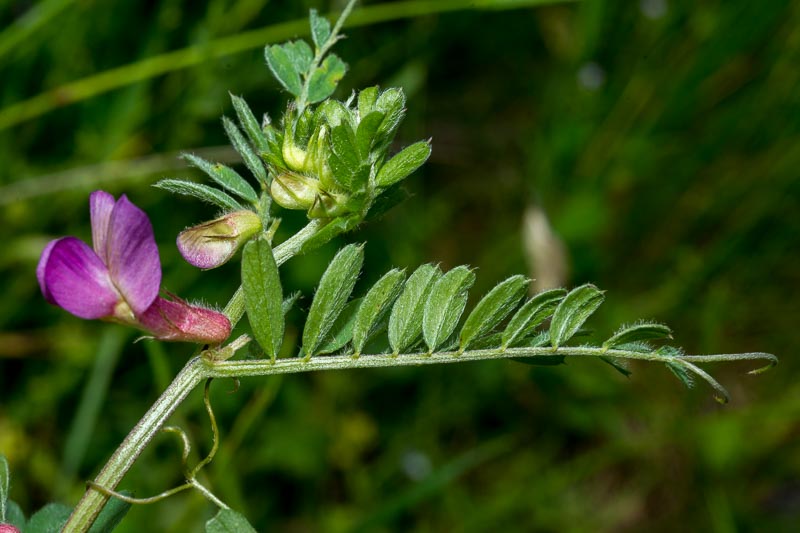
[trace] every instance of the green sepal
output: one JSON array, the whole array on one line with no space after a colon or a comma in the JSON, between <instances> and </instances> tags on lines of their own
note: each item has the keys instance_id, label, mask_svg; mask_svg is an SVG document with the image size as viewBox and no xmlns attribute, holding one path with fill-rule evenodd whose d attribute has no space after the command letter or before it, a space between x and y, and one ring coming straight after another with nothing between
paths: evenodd
<instances>
[{"instance_id":1,"label":"green sepal","mask_svg":"<svg viewBox=\"0 0 800 533\"><path fill-rule=\"evenodd\" d=\"M154 186L172 193L195 197L199 199L218 206L225 210L231 210L235 211L244 209L242 205L229 195L217 189L198 183L177 179L164 179L154 184Z\"/></svg>"},{"instance_id":2,"label":"green sepal","mask_svg":"<svg viewBox=\"0 0 800 533\"><path fill-rule=\"evenodd\" d=\"M604 293L591 284L586 284L572 290L559 304L553 315L550 329L551 343L555 349L571 338L602 303L604 299Z\"/></svg>"},{"instance_id":3,"label":"green sepal","mask_svg":"<svg viewBox=\"0 0 800 533\"><path fill-rule=\"evenodd\" d=\"M344 308L357 280L363 261L363 245L351 244L340 250L331 262L322 277L309 311L302 338L302 344L308 358L317 354L339 315Z\"/></svg>"},{"instance_id":4,"label":"green sepal","mask_svg":"<svg viewBox=\"0 0 800 533\"><path fill-rule=\"evenodd\" d=\"M430 291L425 306L423 316L423 337L431 354L448 339L455 329L467 303L468 293L475 280L475 274L473 270L463 265L450 270L437 280Z\"/></svg>"},{"instance_id":5,"label":"green sepal","mask_svg":"<svg viewBox=\"0 0 800 533\"><path fill-rule=\"evenodd\" d=\"M416 342L422 334L424 309L431 289L442 274L439 268L432 264L424 264L417 268L408 279L402 292L393 305L389 320L388 335L390 345L394 353L398 354Z\"/></svg>"},{"instance_id":6,"label":"green sepal","mask_svg":"<svg viewBox=\"0 0 800 533\"><path fill-rule=\"evenodd\" d=\"M468 349L473 341L483 336L491 331L514 310L526 293L530 280L520 274L509 278L499 284L483 297L468 316L461 331L459 346L460 351Z\"/></svg>"},{"instance_id":7,"label":"green sepal","mask_svg":"<svg viewBox=\"0 0 800 533\"><path fill-rule=\"evenodd\" d=\"M379 93L379 86L374 86L362 90L359 92L357 102L357 107L359 115L362 119L375 110L375 107Z\"/></svg>"},{"instance_id":8,"label":"green sepal","mask_svg":"<svg viewBox=\"0 0 800 533\"><path fill-rule=\"evenodd\" d=\"M265 353L274 361L280 351L283 341L285 324L283 298L283 293L278 268L270 245L264 238L248 242L244 247L242 259L242 286L244 294L245 307L254 337Z\"/></svg>"},{"instance_id":9,"label":"green sepal","mask_svg":"<svg viewBox=\"0 0 800 533\"><path fill-rule=\"evenodd\" d=\"M384 118L384 113L375 111L361 117L355 136L355 142L358 154L361 161L369 161L372 148L378 129Z\"/></svg>"}]
</instances>

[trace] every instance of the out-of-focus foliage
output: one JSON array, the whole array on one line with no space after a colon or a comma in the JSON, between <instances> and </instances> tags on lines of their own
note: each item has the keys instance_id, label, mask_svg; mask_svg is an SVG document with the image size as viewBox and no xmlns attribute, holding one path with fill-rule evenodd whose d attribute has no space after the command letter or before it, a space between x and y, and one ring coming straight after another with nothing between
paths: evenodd
<instances>
[{"instance_id":1,"label":"out-of-focus foliage","mask_svg":"<svg viewBox=\"0 0 800 533\"><path fill-rule=\"evenodd\" d=\"M360 291L390 269L440 261L444 268L467 262L479 269L475 295L533 263L552 268L566 285L594 282L610 291L593 324L607 337L616 324L644 316L673 326L677 342L693 353L762 350L781 356L779 368L756 379L735 364L715 372L732 392L732 404L719 408L704 390L688 393L658 366L634 365L629 380L597 362L579 361L551 369L506 362L248 379L234 395L230 384L215 383L213 393L223 437L222 449L208 471L208 485L261 530L548 530L571 531L670 530L691 523L699 530L788 530L800 520L800 388L795 354L800 272L800 6L791 2L641 0L636 2L590 2L506 11L461 11L350 29L336 51L350 66L339 93L372 85L404 87L409 109L396 148L432 135L434 151L427 165L406 183L412 198L347 239L368 242ZM194 44L209 56L190 68L180 68L49 112L0 131L0 289L0 447L14 471L11 495L29 514L49 499L74 504L84 485L190 355L186 346L133 343L134 333L109 325L83 322L43 303L33 274L38 253L49 238L65 234L88 235L87 193L100 185L114 193L126 192L152 216L164 264L166 288L222 305L235 288L237 261L205 274L181 261L173 241L180 229L214 215L208 207L149 187L158 178L193 175L175 156L179 149L238 165L226 142L219 115L235 115L227 91L244 96L256 112L282 110L286 95L269 75L260 48L221 57L212 52L216 39L336 7L335 2L240 0L128 2L5 2L0 10L0 110L68 82ZM183 494L150 507L133 507L119 530L191 531L200 528L215 512L199 494ZM178 448L164 435L141 458L121 487L146 497L179 482ZM302 290L304 307L340 241L281 267L286 293ZM546 214L562 246L537 246L534 260L524 254L523 213L535 206ZM194 392L174 420L192 431L201 454L211 445L199 391ZM285 346L296 346L303 326L290 311ZM302 216L287 213L278 240L303 224ZM35 9L23 27L11 23Z\"/></svg>"}]
</instances>

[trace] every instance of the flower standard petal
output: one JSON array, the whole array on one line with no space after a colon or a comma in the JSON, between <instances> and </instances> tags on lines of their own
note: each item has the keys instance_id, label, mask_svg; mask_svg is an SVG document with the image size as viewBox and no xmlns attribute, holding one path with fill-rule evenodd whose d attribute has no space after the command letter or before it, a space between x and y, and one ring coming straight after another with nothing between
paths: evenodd
<instances>
[{"instance_id":1,"label":"flower standard petal","mask_svg":"<svg viewBox=\"0 0 800 533\"><path fill-rule=\"evenodd\" d=\"M40 264L43 275L43 292L46 298L80 318L93 319L111 316L120 297L112 282L107 268L91 248L75 237L65 237L53 242L45 249Z\"/></svg>"},{"instance_id":2,"label":"flower standard petal","mask_svg":"<svg viewBox=\"0 0 800 533\"><path fill-rule=\"evenodd\" d=\"M107 240L108 230L111 216L115 203L114 197L110 194L101 190L93 192L90 196L90 211L93 246L94 250L104 263L108 265Z\"/></svg>"},{"instance_id":3,"label":"flower standard petal","mask_svg":"<svg viewBox=\"0 0 800 533\"><path fill-rule=\"evenodd\" d=\"M142 327L152 333L155 338L167 341L176 341L193 342L203 344L219 344L229 337L231 330L231 325L229 320L224 314L198 306L193 306L180 299L170 300L158 297L147 311L139 317L139 322Z\"/></svg>"},{"instance_id":4,"label":"flower standard petal","mask_svg":"<svg viewBox=\"0 0 800 533\"><path fill-rule=\"evenodd\" d=\"M137 316L145 312L157 297L161 280L160 262L152 226L146 214L132 203L123 195L116 203L111 214L106 238L107 264L112 280L130 307Z\"/></svg>"},{"instance_id":5,"label":"flower standard petal","mask_svg":"<svg viewBox=\"0 0 800 533\"><path fill-rule=\"evenodd\" d=\"M47 287L45 279L45 272L47 263L51 252L53 248L61 239L57 239L49 242L42 252L37 266L36 273L42 294L49 303L53 304L57 303L53 299Z\"/></svg>"}]
</instances>

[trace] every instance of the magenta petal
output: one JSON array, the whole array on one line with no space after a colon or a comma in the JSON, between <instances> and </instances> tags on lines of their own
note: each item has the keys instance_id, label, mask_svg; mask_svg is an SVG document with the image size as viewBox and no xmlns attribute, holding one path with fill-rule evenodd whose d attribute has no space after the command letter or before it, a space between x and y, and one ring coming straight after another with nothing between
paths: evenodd
<instances>
[{"instance_id":1,"label":"magenta petal","mask_svg":"<svg viewBox=\"0 0 800 533\"><path fill-rule=\"evenodd\" d=\"M99 190L93 192L90 196L90 210L93 246L96 253L104 263L108 264L107 243L107 238L110 220L115 203L114 197L110 194L104 191Z\"/></svg>"},{"instance_id":2,"label":"magenta petal","mask_svg":"<svg viewBox=\"0 0 800 533\"><path fill-rule=\"evenodd\" d=\"M106 247L107 253L107 264L113 281L133 311L137 316L145 312L157 297L161 280L161 270L158 252L151 224L146 214L132 203L124 195L116 202L109 222Z\"/></svg>"},{"instance_id":3,"label":"magenta petal","mask_svg":"<svg viewBox=\"0 0 800 533\"><path fill-rule=\"evenodd\" d=\"M53 299L47 287L45 280L45 270L52 248L62 239L55 239L57 240L50 241L44 249L41 254L39 262L37 266L36 273L39 285L43 295L48 302L52 304L56 303Z\"/></svg>"},{"instance_id":4,"label":"magenta petal","mask_svg":"<svg viewBox=\"0 0 800 533\"><path fill-rule=\"evenodd\" d=\"M224 314L205 308L191 305L181 300L172 301L158 297L147 311L139 317L140 326L152 333L154 337L161 340L191 342L202 344L219 344L229 337L231 330L231 323Z\"/></svg>"},{"instance_id":5,"label":"magenta petal","mask_svg":"<svg viewBox=\"0 0 800 533\"><path fill-rule=\"evenodd\" d=\"M76 316L87 319L93 319L111 316L120 298L111 281L108 270L100 259L88 245L74 237L66 237L53 242L45 250L47 257L43 254L40 267L43 274L40 278L43 282L43 292L48 299Z\"/></svg>"}]
</instances>

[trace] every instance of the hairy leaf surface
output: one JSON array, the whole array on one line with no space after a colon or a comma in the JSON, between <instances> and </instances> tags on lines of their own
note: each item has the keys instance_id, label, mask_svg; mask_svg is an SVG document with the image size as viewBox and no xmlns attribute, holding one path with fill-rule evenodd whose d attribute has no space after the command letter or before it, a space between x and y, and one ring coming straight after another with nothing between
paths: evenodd
<instances>
[{"instance_id":1,"label":"hairy leaf surface","mask_svg":"<svg viewBox=\"0 0 800 533\"><path fill-rule=\"evenodd\" d=\"M455 329L466 305L469 290L475 282L475 272L468 267L463 265L450 270L437 280L430 291L425 306L423 316L423 336L430 352L434 351L448 339Z\"/></svg>"},{"instance_id":2,"label":"hairy leaf surface","mask_svg":"<svg viewBox=\"0 0 800 533\"><path fill-rule=\"evenodd\" d=\"M550 329L552 346L556 348L571 338L602 303L604 299L604 293L591 284L587 284L574 289L560 302L553 315Z\"/></svg>"},{"instance_id":3,"label":"hairy leaf surface","mask_svg":"<svg viewBox=\"0 0 800 533\"><path fill-rule=\"evenodd\" d=\"M402 292L395 302L390 315L388 333L390 345L395 354L400 353L417 341L422 333L422 325L425 306L430 290L442 274L439 268L432 264L424 264L417 268L407 281Z\"/></svg>"},{"instance_id":4,"label":"hairy leaf surface","mask_svg":"<svg viewBox=\"0 0 800 533\"><path fill-rule=\"evenodd\" d=\"M345 247L336 255L323 275L311 306L303 333L303 347L307 356L315 356L339 315L344 308L355 284L363 262L363 245L352 244Z\"/></svg>"},{"instance_id":5,"label":"hairy leaf surface","mask_svg":"<svg viewBox=\"0 0 800 533\"><path fill-rule=\"evenodd\" d=\"M515 275L500 283L482 298L472 311L466 320L460 334L460 350L467 350L473 341L490 332L504 319L511 313L525 295L529 282L527 278L521 275Z\"/></svg>"},{"instance_id":6,"label":"hairy leaf surface","mask_svg":"<svg viewBox=\"0 0 800 533\"><path fill-rule=\"evenodd\" d=\"M246 244L243 251L242 264L242 284L245 300L245 307L252 330L255 338L266 354L273 360L277 357L283 341L284 327L283 293L278 268L270 245L265 239L257 239Z\"/></svg>"}]
</instances>

